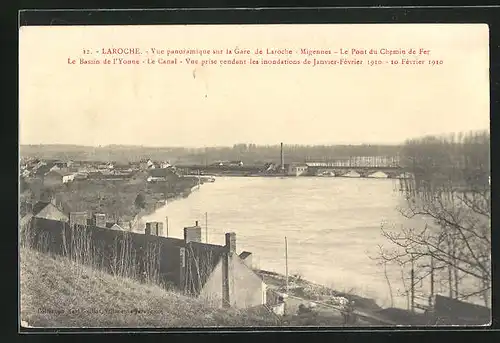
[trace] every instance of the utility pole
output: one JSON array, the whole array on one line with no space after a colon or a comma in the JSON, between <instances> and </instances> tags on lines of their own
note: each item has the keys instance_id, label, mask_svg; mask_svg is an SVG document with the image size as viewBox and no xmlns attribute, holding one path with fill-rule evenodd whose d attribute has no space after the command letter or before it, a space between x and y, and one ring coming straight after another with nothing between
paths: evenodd
<instances>
[{"instance_id":1,"label":"utility pole","mask_svg":"<svg viewBox=\"0 0 500 343\"><path fill-rule=\"evenodd\" d=\"M285 260L286 278L286 293L288 293L288 251L287 238L285 235Z\"/></svg>"},{"instance_id":2,"label":"utility pole","mask_svg":"<svg viewBox=\"0 0 500 343\"><path fill-rule=\"evenodd\" d=\"M168 215L166 218L166 237L169 237L168 231L169 229L169 224Z\"/></svg>"},{"instance_id":3,"label":"utility pole","mask_svg":"<svg viewBox=\"0 0 500 343\"><path fill-rule=\"evenodd\" d=\"M205 212L205 223L206 239L206 243L208 243L208 212Z\"/></svg>"},{"instance_id":4,"label":"utility pole","mask_svg":"<svg viewBox=\"0 0 500 343\"><path fill-rule=\"evenodd\" d=\"M415 288L414 281L414 258L412 254L411 261L411 300L411 312L414 313L414 299L415 295L414 288Z\"/></svg>"},{"instance_id":5,"label":"utility pole","mask_svg":"<svg viewBox=\"0 0 500 343\"><path fill-rule=\"evenodd\" d=\"M433 306L434 292L434 263L433 256L431 256L431 266L430 285L430 289L429 306L431 307Z\"/></svg>"}]
</instances>

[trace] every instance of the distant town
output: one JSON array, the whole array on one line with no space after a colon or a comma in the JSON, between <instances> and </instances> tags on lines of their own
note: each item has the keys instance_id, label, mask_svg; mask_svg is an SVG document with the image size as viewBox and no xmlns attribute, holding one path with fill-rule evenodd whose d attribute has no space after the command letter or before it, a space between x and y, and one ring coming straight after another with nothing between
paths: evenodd
<instances>
[{"instance_id":1,"label":"distant town","mask_svg":"<svg viewBox=\"0 0 500 343\"><path fill-rule=\"evenodd\" d=\"M206 164L182 163L174 165L168 161L158 161L146 158L137 162L119 163L119 162L56 160L33 158L21 158L20 172L23 178L42 178L45 185L50 186L80 180L91 179L124 180L132 178L138 171L149 171L148 182L157 182L166 181L168 173L173 172L179 175L199 175L266 176L330 176L388 178L400 176L400 161L399 156L353 156L337 158L307 159L285 163L283 144L281 144L280 157L280 163L269 162L261 164L246 164L240 160L217 160Z\"/></svg>"}]
</instances>

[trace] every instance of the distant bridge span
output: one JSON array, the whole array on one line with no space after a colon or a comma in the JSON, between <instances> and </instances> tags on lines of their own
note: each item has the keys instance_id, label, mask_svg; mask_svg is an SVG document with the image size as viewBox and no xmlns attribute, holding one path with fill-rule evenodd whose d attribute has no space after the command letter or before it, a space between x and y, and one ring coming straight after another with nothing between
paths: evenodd
<instances>
[{"instance_id":1,"label":"distant bridge span","mask_svg":"<svg viewBox=\"0 0 500 343\"><path fill-rule=\"evenodd\" d=\"M244 166L217 166L195 165L177 165L176 167L178 171L185 175L216 175L220 174L229 175L247 175L270 174L274 174L271 172L266 172L266 166L260 166L250 165ZM332 171L336 174L342 174L352 170L364 176L379 171L383 172L392 177L394 177L404 172L404 169L398 166L339 166L317 165L308 165L307 172L305 175L316 175L323 171ZM274 173L279 174L279 165ZM288 166L284 169L288 171Z\"/></svg>"}]
</instances>

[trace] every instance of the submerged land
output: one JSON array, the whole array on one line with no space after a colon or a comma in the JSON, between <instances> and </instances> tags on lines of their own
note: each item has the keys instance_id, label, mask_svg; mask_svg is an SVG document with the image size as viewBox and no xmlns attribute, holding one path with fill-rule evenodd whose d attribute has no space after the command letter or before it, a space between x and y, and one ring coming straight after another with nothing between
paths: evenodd
<instances>
[{"instance_id":1,"label":"submerged land","mask_svg":"<svg viewBox=\"0 0 500 343\"><path fill-rule=\"evenodd\" d=\"M25 246L21 250L21 318L31 326L54 327L140 326L146 327L247 326L333 326L345 325L338 307L328 301L333 297L343 297L355 301L358 320L348 325L360 326L377 325L436 325L436 318L401 309L383 309L372 299L361 297L351 292L336 290L309 282L297 276L289 277L289 289L285 287L285 276L264 270L254 271L274 291L288 294L286 315L277 316L265 307L243 310L213 308L199 299L185 296L177 291L145 282L117 276L73 262L63 257L40 252ZM51 202L63 212L84 211L91 213L105 213L108 220L118 224L125 230L134 230L134 224L140 216L150 213L173 199L189 196L191 190L209 180L201 175L184 175L167 161L160 162L136 158L134 162L124 163L83 159L72 161L61 161L57 147L43 154L59 159L47 160L27 156L21 163L20 206L21 217L28 213L34 204L41 201ZM489 185L489 169L483 167L489 164L489 135L472 135L464 141L427 140L407 142L408 150L417 148L424 151L417 156L429 156L437 160L428 166L425 159L419 162L425 172L416 176L427 182L425 192L436 192L437 187L441 187L441 178L453 181L453 187ZM276 153L274 160L279 159L279 147L259 148L245 145L226 149L215 149L208 152L216 156L250 156L261 153L261 162L273 164L265 158L267 153ZM207 150L175 150L179 155L175 162L209 164ZM71 151L74 157L93 156L108 150L91 148L74 147ZM316 310L302 315L297 314L297 306L312 302L317 305ZM114 153L126 155L132 149L119 147ZM305 148L297 147L288 152L300 156ZM366 147L344 148L347 155L356 149L374 150ZM30 146L28 156L41 148ZM401 147L386 147L391 154ZM450 161L442 159L453 154L457 155ZM447 256L449 263L452 267L453 256ZM483 281L487 288L489 279L485 277ZM483 244L480 251L484 251L489 247ZM477 163L481 168L470 168ZM329 149L316 149L320 153ZM259 158L251 157L254 163ZM484 215L489 216L488 208Z\"/></svg>"}]
</instances>

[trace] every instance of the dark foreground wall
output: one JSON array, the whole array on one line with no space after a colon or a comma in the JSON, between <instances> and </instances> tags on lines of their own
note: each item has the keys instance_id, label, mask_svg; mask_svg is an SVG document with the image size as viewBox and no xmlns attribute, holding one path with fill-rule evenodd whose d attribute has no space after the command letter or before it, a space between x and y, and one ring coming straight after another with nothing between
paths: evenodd
<instances>
[{"instance_id":1,"label":"dark foreground wall","mask_svg":"<svg viewBox=\"0 0 500 343\"><path fill-rule=\"evenodd\" d=\"M22 233L22 241L35 249L45 252L66 256L79 263L83 263L106 271L116 275L131 277L144 281L150 281L162 284L170 284L177 287L182 287L184 283L182 272L181 250L184 246L183 240L108 229L91 226L76 226L72 228L68 223L57 221L37 218L33 218L27 231Z\"/></svg>"}]
</instances>

